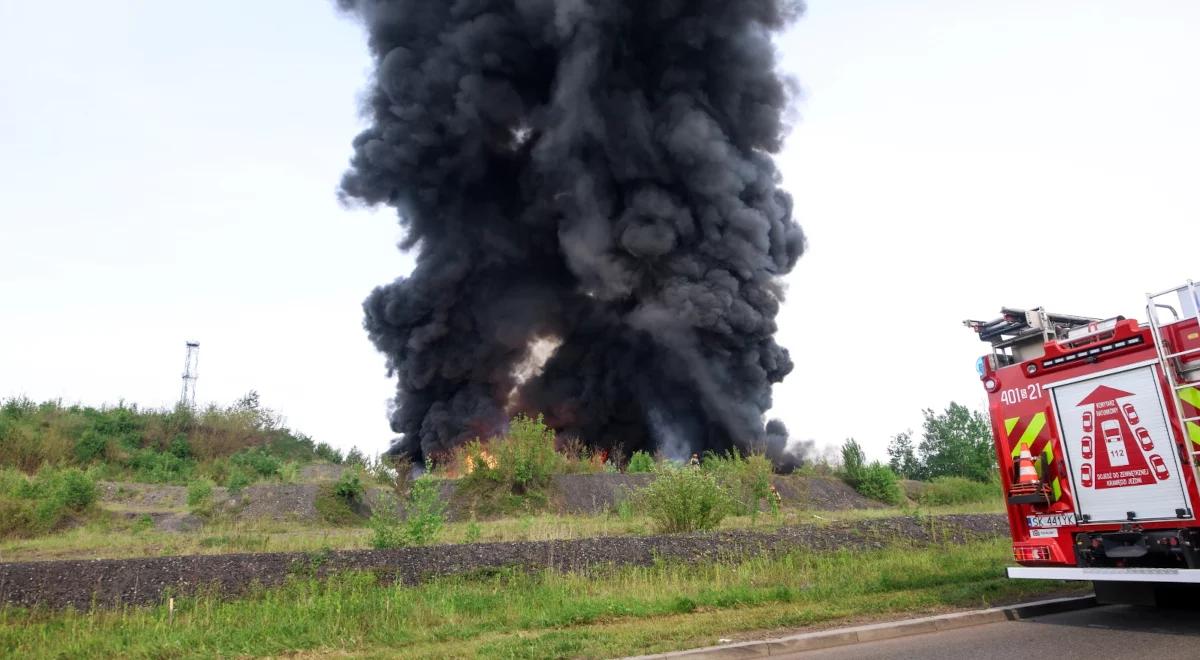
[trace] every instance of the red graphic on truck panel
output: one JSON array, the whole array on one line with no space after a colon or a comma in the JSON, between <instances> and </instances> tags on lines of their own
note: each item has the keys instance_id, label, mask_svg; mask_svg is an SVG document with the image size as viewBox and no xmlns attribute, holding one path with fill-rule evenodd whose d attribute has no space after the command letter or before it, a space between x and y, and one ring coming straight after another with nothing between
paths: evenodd
<instances>
[{"instance_id":1,"label":"red graphic on truck panel","mask_svg":"<svg viewBox=\"0 0 1200 660\"><path fill-rule=\"evenodd\" d=\"M1149 431L1143 427L1140 427L1134 430L1141 447L1144 451L1152 451L1154 447Z\"/></svg>"},{"instance_id":2,"label":"red graphic on truck panel","mask_svg":"<svg viewBox=\"0 0 1200 660\"><path fill-rule=\"evenodd\" d=\"M1148 461L1142 449L1151 450L1153 446L1148 431L1141 427L1136 434L1133 428L1139 418L1132 404L1119 405L1117 400L1135 395L1107 386L1099 386L1077 405L1090 406L1092 410L1083 412L1082 426L1086 432L1096 427L1094 476L1091 464L1084 464L1081 469L1082 486L1102 489L1155 484L1157 480L1167 480L1170 474L1160 456L1154 455ZM1082 451L1085 457L1094 452L1089 446Z\"/></svg>"}]
</instances>

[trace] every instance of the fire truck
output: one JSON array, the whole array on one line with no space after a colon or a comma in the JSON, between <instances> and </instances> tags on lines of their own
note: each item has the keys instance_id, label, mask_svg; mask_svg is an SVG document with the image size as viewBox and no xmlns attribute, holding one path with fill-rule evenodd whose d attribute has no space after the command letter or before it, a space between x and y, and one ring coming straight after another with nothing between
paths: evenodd
<instances>
[{"instance_id":1,"label":"fire truck","mask_svg":"<svg viewBox=\"0 0 1200 660\"><path fill-rule=\"evenodd\" d=\"M1119 317L1105 319L1049 313L1043 309L1003 309L1000 318L987 322L965 321L993 350L977 361L978 377L985 388L1017 565L1008 569L1009 578L1092 580L1100 601L1147 604L1162 603L1200 585L1200 501L1196 467L1200 465L1200 325L1197 314L1200 286L1190 281L1185 285L1147 296L1147 322Z\"/></svg>"}]
</instances>

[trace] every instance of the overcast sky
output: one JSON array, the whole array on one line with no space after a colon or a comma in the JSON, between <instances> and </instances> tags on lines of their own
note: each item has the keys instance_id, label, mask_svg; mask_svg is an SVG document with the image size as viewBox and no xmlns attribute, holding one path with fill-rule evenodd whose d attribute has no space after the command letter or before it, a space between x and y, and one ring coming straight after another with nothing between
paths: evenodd
<instances>
[{"instance_id":1,"label":"overcast sky","mask_svg":"<svg viewBox=\"0 0 1200 660\"><path fill-rule=\"evenodd\" d=\"M413 260L394 248L401 235L392 213L341 209L334 193L360 123L356 107L370 66L360 29L321 0L40 2L0 1L0 333L0 396L165 406L178 399L186 339L201 341L197 399L227 404L253 388L295 428L340 447L379 452L389 444L386 409L393 387L361 327L361 301L371 288L408 272ZM1064 314L1144 316L1144 293L1200 276L1194 232L1200 224L1200 3L1184 0L1011 0L1007 2L811 0L807 14L779 43L784 68L802 85L795 129L779 161L811 248L790 277L780 336L798 367L775 392L776 411L796 437L832 445L851 435L881 459L890 435L920 425L921 409L956 400L982 409L984 401L972 364L985 348L960 321L995 316L1001 306L1044 306Z\"/></svg>"}]
</instances>

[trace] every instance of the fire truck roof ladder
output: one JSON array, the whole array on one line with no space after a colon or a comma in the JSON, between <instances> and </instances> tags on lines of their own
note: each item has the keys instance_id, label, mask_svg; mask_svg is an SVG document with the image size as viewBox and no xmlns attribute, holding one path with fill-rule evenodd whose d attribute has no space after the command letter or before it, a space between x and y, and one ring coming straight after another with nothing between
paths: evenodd
<instances>
[{"instance_id":1,"label":"fire truck roof ladder","mask_svg":"<svg viewBox=\"0 0 1200 660\"><path fill-rule=\"evenodd\" d=\"M1165 309L1172 313L1172 323L1199 317L1197 311L1200 307L1200 300L1196 297L1200 290L1190 278L1186 284L1157 293L1147 293L1147 314L1161 368L1171 388L1171 397L1177 417L1187 433L1187 424L1200 422L1200 416L1186 417L1178 391L1193 386L1200 380L1200 366L1187 367L1181 358L1191 355L1200 354L1200 347L1181 350L1176 350L1163 340L1162 325L1158 316L1159 310ZM1176 293L1182 314L1170 305L1158 302L1159 298ZM1194 464L1199 452L1192 452Z\"/></svg>"},{"instance_id":2,"label":"fire truck roof ladder","mask_svg":"<svg viewBox=\"0 0 1200 660\"><path fill-rule=\"evenodd\" d=\"M1001 317L989 322L970 320L964 321L964 325L976 330L981 340L991 343L994 350L998 352L1004 349L1015 348L1019 354L1023 346L1040 354L1040 347L1046 342L1065 335L1070 329L1082 327L1095 323L1100 319L1080 316L1048 313L1040 307L1028 310L1009 308L1002 308ZM1032 343L1037 347L1026 346Z\"/></svg>"}]
</instances>

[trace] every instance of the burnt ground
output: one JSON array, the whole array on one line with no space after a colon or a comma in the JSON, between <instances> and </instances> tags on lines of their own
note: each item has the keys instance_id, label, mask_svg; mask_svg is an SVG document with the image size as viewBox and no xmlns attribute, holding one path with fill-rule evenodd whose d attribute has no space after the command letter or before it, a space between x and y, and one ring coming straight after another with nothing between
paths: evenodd
<instances>
[{"instance_id":1,"label":"burnt ground","mask_svg":"<svg viewBox=\"0 0 1200 660\"><path fill-rule=\"evenodd\" d=\"M157 604L168 594L183 595L213 588L228 596L245 592L253 585L272 586L284 583L291 576L323 576L351 570L372 571L384 582L416 583L433 577L505 568L579 570L614 565L650 565L659 558L687 561L709 558L734 558L761 553L775 554L797 549L822 550L853 548L876 548L899 541L920 545L1007 536L1006 517L996 514L968 514L928 518L900 517L783 528L770 531L747 530L679 535L612 537L561 541L466 544L383 550L336 551L318 554L276 553L193 556L114 560L24 562L0 564L0 603L51 608Z\"/></svg>"}]
</instances>

